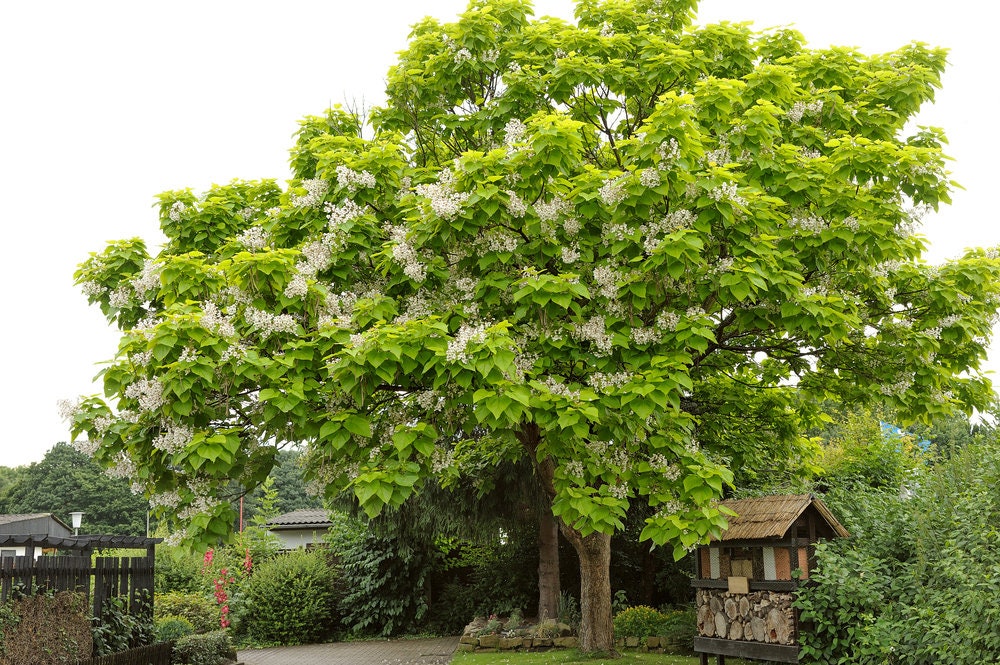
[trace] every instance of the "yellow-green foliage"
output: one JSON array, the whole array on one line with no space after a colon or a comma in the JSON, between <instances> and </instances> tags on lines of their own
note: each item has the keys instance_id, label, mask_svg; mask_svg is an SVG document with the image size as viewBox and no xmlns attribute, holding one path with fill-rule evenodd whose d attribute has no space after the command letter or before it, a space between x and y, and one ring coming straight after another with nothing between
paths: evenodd
<instances>
[{"instance_id":1,"label":"yellow-green foliage","mask_svg":"<svg viewBox=\"0 0 1000 665\"><path fill-rule=\"evenodd\" d=\"M643 638L658 635L666 617L657 610L647 606L642 605L627 608L617 613L613 620L615 637L638 637Z\"/></svg>"}]
</instances>

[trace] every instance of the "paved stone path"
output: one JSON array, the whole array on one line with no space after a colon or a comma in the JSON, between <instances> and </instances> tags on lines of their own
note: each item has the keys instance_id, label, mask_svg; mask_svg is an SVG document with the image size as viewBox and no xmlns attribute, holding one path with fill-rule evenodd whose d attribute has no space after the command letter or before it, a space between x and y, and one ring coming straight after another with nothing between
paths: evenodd
<instances>
[{"instance_id":1,"label":"paved stone path","mask_svg":"<svg viewBox=\"0 0 1000 665\"><path fill-rule=\"evenodd\" d=\"M459 640L458 636L444 638L385 640L335 643L249 650L239 651L238 660L246 665L445 665L450 662Z\"/></svg>"}]
</instances>

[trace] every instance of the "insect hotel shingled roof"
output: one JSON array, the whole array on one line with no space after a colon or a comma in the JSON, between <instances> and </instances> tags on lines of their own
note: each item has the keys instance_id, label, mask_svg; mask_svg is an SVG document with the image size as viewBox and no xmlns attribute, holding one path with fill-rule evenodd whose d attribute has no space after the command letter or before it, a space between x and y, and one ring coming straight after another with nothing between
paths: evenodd
<instances>
[{"instance_id":1,"label":"insect hotel shingled roof","mask_svg":"<svg viewBox=\"0 0 1000 665\"><path fill-rule=\"evenodd\" d=\"M832 532L829 536L849 537L849 533L839 522L821 500L810 494L781 495L742 499L733 499L724 501L719 504L734 511L736 516L728 516L729 527L721 536L720 541L780 539L784 538L795 523L807 510L814 509Z\"/></svg>"}]
</instances>

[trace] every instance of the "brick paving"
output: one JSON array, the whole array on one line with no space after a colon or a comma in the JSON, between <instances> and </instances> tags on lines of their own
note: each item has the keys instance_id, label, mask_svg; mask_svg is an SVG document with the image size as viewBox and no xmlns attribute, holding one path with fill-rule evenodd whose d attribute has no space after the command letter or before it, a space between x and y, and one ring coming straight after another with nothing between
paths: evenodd
<instances>
[{"instance_id":1,"label":"brick paving","mask_svg":"<svg viewBox=\"0 0 1000 665\"><path fill-rule=\"evenodd\" d=\"M238 651L239 662L247 665L446 665L450 661L460 640L457 636L443 638L384 640L309 645L248 650Z\"/></svg>"}]
</instances>

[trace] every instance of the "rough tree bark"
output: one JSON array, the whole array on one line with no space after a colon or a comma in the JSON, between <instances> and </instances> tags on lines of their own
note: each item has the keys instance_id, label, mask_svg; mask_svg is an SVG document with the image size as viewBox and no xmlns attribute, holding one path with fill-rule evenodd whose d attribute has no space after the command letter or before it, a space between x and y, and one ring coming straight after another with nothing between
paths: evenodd
<instances>
[{"instance_id":1,"label":"rough tree bark","mask_svg":"<svg viewBox=\"0 0 1000 665\"><path fill-rule=\"evenodd\" d=\"M582 537L580 532L562 523L561 532L575 549L579 558L581 581L580 599L581 621L579 640L580 651L614 654L614 643L611 600L610 567L611 547L611 535L596 532Z\"/></svg>"},{"instance_id":2,"label":"rough tree bark","mask_svg":"<svg viewBox=\"0 0 1000 665\"><path fill-rule=\"evenodd\" d=\"M540 515L539 526L538 548L539 554L538 579L539 593L538 616L539 620L552 619L558 617L558 607L560 592L560 578L558 540L559 526L550 510L543 510Z\"/></svg>"},{"instance_id":3,"label":"rough tree bark","mask_svg":"<svg viewBox=\"0 0 1000 665\"><path fill-rule=\"evenodd\" d=\"M558 522L561 533L574 548L578 556L581 578L580 598L581 622L579 633L579 648L585 652L601 652L614 655L614 647L611 602L610 567L611 535L594 533L585 537L577 530L566 524L560 518ZM550 458L539 459L536 453L541 434L534 423L526 423L518 434L519 439L528 451L535 465L536 474L543 490L550 499L556 497L553 483L554 461Z\"/></svg>"}]
</instances>

